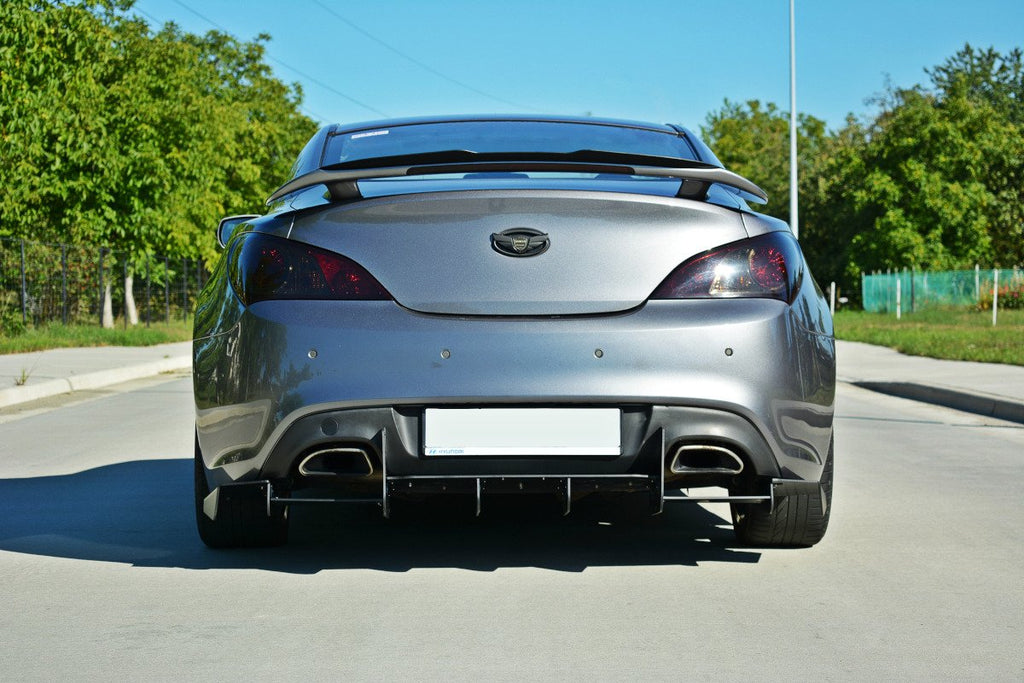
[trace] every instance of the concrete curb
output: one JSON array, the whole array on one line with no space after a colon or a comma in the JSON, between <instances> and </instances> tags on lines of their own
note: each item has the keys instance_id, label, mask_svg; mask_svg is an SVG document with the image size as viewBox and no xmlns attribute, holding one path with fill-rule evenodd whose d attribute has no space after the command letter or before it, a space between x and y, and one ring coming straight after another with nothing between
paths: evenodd
<instances>
[{"instance_id":1,"label":"concrete curb","mask_svg":"<svg viewBox=\"0 0 1024 683\"><path fill-rule=\"evenodd\" d=\"M1024 403L983 394L911 382L855 381L849 383L872 391L932 404L940 405L958 410L1009 421L1024 423Z\"/></svg>"},{"instance_id":2,"label":"concrete curb","mask_svg":"<svg viewBox=\"0 0 1024 683\"><path fill-rule=\"evenodd\" d=\"M168 372L191 369L191 356L178 356L129 366L104 370L22 386L17 386L0 390L0 409L14 405L49 397L78 391L99 389L116 384Z\"/></svg>"}]
</instances>

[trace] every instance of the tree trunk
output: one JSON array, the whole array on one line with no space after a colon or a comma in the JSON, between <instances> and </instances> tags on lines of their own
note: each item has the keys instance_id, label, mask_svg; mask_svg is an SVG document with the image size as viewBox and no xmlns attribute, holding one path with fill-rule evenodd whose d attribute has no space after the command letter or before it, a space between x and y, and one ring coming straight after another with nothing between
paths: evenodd
<instances>
[{"instance_id":1,"label":"tree trunk","mask_svg":"<svg viewBox=\"0 0 1024 683\"><path fill-rule=\"evenodd\" d=\"M133 293L133 283L134 273L130 269L126 274L124 283L125 299L125 311L128 324L134 326L138 324L138 315Z\"/></svg>"},{"instance_id":2,"label":"tree trunk","mask_svg":"<svg viewBox=\"0 0 1024 683\"><path fill-rule=\"evenodd\" d=\"M112 283L108 280L105 284L104 288L103 303L102 326L107 329L112 329L114 326L114 320L112 304Z\"/></svg>"}]
</instances>

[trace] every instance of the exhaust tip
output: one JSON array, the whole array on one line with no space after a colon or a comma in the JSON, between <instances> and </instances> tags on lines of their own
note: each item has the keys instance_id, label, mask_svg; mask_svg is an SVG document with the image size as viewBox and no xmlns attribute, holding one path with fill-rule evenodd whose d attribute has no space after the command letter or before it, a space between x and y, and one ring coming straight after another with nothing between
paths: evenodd
<instances>
[{"instance_id":1,"label":"exhaust tip","mask_svg":"<svg viewBox=\"0 0 1024 683\"><path fill-rule=\"evenodd\" d=\"M300 462L298 470L301 475L309 477L364 477L373 474L374 468L369 453L365 448L357 447L334 447L316 450L307 456Z\"/></svg>"},{"instance_id":2,"label":"exhaust tip","mask_svg":"<svg viewBox=\"0 0 1024 683\"><path fill-rule=\"evenodd\" d=\"M742 458L730 449L719 445L699 444L686 444L678 447L671 462L670 471L675 474L712 474L735 475L740 474L745 467Z\"/></svg>"}]
</instances>

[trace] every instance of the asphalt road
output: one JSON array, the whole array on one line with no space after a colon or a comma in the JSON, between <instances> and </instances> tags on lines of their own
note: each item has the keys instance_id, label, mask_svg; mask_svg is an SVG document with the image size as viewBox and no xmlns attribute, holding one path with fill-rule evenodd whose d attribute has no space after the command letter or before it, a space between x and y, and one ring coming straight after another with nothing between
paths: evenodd
<instances>
[{"instance_id":1,"label":"asphalt road","mask_svg":"<svg viewBox=\"0 0 1024 683\"><path fill-rule=\"evenodd\" d=\"M386 522L367 512L348 510L294 516L292 545L279 549L237 552L207 551L194 535L191 505L191 412L189 379L167 377L0 414L0 678L7 680L187 679L521 679L1024 680L1024 428L841 386L836 444L836 497L829 536L815 548L803 550L748 549L736 546L721 507L677 506L655 522L638 526L607 525L594 516L564 519L541 510L503 509L478 520L448 510Z\"/></svg>"}]
</instances>

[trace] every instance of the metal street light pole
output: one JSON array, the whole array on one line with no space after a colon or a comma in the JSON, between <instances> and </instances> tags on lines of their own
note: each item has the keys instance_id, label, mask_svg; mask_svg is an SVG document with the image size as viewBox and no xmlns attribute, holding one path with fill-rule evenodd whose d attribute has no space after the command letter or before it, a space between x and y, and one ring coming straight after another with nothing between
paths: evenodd
<instances>
[{"instance_id":1,"label":"metal street light pole","mask_svg":"<svg viewBox=\"0 0 1024 683\"><path fill-rule=\"evenodd\" d=\"M790 222L793 234L799 239L797 151L797 124L796 91L795 33L794 0L790 0L789 5L790 33Z\"/></svg>"}]
</instances>

